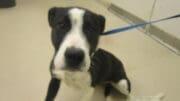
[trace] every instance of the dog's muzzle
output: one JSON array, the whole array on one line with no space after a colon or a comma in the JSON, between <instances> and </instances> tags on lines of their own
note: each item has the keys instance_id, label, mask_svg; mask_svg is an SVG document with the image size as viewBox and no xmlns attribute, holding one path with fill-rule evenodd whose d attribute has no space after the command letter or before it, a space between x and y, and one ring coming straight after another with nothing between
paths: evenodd
<instances>
[{"instance_id":1,"label":"dog's muzzle","mask_svg":"<svg viewBox=\"0 0 180 101\"><path fill-rule=\"evenodd\" d=\"M83 63L84 57L84 51L82 49L78 48L67 48L64 55L65 55L65 59L66 67L70 69L78 69L82 66L79 66Z\"/></svg>"}]
</instances>

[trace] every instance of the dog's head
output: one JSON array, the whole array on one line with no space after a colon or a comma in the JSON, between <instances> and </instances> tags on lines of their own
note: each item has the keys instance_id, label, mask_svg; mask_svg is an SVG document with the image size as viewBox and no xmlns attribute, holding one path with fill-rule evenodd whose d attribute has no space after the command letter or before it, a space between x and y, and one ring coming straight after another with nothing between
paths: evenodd
<instances>
[{"instance_id":1,"label":"dog's head","mask_svg":"<svg viewBox=\"0 0 180 101\"><path fill-rule=\"evenodd\" d=\"M53 60L54 70L64 70L62 69L69 70L73 70L88 71L88 70L90 66L90 57L92 54L96 49L100 35L103 33L105 25L105 18L102 16L94 13L86 9L74 7L62 8L54 7L49 10L48 18L50 27L51 27L52 31L52 42L55 49L55 54Z\"/></svg>"}]
</instances>

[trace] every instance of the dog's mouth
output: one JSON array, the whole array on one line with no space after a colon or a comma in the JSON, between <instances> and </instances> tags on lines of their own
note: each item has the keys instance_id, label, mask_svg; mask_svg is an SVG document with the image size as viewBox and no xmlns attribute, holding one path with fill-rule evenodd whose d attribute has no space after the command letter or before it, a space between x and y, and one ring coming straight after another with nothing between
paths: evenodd
<instances>
[{"instance_id":1,"label":"dog's mouth","mask_svg":"<svg viewBox=\"0 0 180 101\"><path fill-rule=\"evenodd\" d=\"M62 69L61 67L61 70L68 71L83 71L86 67L87 66L86 62L82 62L81 64L75 65L70 65L66 64Z\"/></svg>"},{"instance_id":2,"label":"dog's mouth","mask_svg":"<svg viewBox=\"0 0 180 101\"><path fill-rule=\"evenodd\" d=\"M71 67L62 68L61 70L64 71L82 71L81 67L75 66Z\"/></svg>"},{"instance_id":3,"label":"dog's mouth","mask_svg":"<svg viewBox=\"0 0 180 101\"><path fill-rule=\"evenodd\" d=\"M70 67L72 68L68 67L70 68L66 67L63 67L65 68L57 69L53 69L52 72L52 77L59 79L62 79L64 77L64 73L69 73L72 72L70 73L75 72L83 72L83 69L80 68L78 69Z\"/></svg>"},{"instance_id":4,"label":"dog's mouth","mask_svg":"<svg viewBox=\"0 0 180 101\"><path fill-rule=\"evenodd\" d=\"M82 65L73 66L69 66L67 65L60 67L62 68L57 69L55 68L54 67L52 71L68 71L72 72L75 71L73 72L78 71L80 72L84 70L83 68L87 65L83 64L80 64Z\"/></svg>"},{"instance_id":5,"label":"dog's mouth","mask_svg":"<svg viewBox=\"0 0 180 101\"><path fill-rule=\"evenodd\" d=\"M59 79L63 76L63 73L70 72L88 72L89 67L89 63L85 61L84 60L81 64L73 65L65 63L63 65L63 62L61 66L60 64L57 68L56 65L54 65L51 72L53 77L58 78L56 79L60 78Z\"/></svg>"}]
</instances>

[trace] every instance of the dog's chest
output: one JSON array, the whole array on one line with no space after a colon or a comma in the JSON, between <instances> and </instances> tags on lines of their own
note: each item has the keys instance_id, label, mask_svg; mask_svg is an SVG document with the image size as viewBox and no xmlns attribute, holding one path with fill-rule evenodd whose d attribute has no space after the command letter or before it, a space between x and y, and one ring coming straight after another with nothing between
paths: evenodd
<instances>
[{"instance_id":1,"label":"dog's chest","mask_svg":"<svg viewBox=\"0 0 180 101\"><path fill-rule=\"evenodd\" d=\"M62 78L62 80L67 86L80 89L85 89L91 86L91 78L89 73L87 72L68 72L66 71L62 74L64 74Z\"/></svg>"}]
</instances>

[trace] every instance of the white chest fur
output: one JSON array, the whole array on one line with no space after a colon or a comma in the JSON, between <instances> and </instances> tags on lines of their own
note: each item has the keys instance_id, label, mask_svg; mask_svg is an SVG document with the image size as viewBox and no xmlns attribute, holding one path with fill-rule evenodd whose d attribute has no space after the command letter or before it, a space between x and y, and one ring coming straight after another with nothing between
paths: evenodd
<instances>
[{"instance_id":1,"label":"white chest fur","mask_svg":"<svg viewBox=\"0 0 180 101\"><path fill-rule=\"evenodd\" d=\"M72 101L72 98L71 100L69 98L65 98L65 96L63 96L67 91L68 93L69 94L73 96L71 97L77 100L73 100L74 101L89 101L86 99L90 99L92 94L93 94L93 88L91 86L91 78L89 72L78 72L72 71L74 72L66 71L54 71L57 75L58 77L57 78L61 79L62 83L61 81L61 86L60 90L61 92L58 91L58 93L56 97L55 101L60 101L61 98L61 100L66 99L65 101L71 101ZM62 91L64 88L65 90L62 93ZM79 99L80 97L81 99L81 100Z\"/></svg>"},{"instance_id":2,"label":"white chest fur","mask_svg":"<svg viewBox=\"0 0 180 101\"><path fill-rule=\"evenodd\" d=\"M56 71L56 74L58 74L58 78L60 78L67 86L79 89L83 89L83 90L91 86L91 78L89 72L72 71Z\"/></svg>"},{"instance_id":3,"label":"white chest fur","mask_svg":"<svg viewBox=\"0 0 180 101\"><path fill-rule=\"evenodd\" d=\"M65 72L64 74L64 78L61 80L67 84L65 85L72 87L80 89L85 89L90 86L91 82L91 80L90 76L88 72Z\"/></svg>"}]
</instances>

